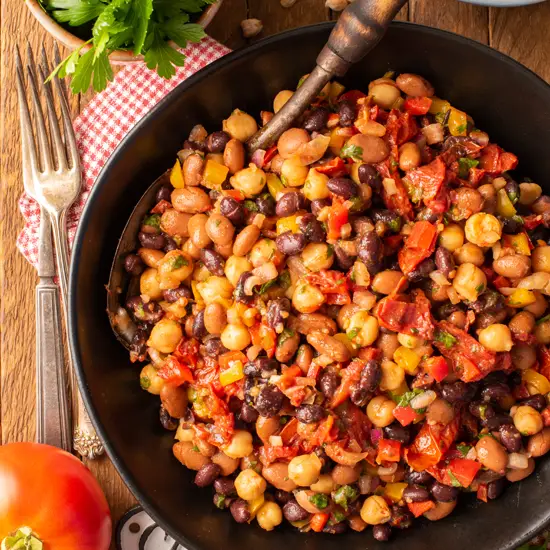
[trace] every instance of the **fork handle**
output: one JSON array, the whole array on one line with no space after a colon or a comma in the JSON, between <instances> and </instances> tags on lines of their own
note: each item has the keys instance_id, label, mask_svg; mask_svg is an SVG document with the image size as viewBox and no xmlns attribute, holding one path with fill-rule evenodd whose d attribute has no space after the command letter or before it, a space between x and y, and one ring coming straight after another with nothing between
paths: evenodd
<instances>
[{"instance_id":1,"label":"fork handle","mask_svg":"<svg viewBox=\"0 0 550 550\"><path fill-rule=\"evenodd\" d=\"M69 405L62 342L63 337L58 287L51 278L42 278L36 288L36 350L37 372L37 441L61 448L67 451L71 452L71 429Z\"/></svg>"},{"instance_id":2,"label":"fork handle","mask_svg":"<svg viewBox=\"0 0 550 550\"><path fill-rule=\"evenodd\" d=\"M104 453L104 448L96 432L83 403L79 390L71 354L69 349L69 359L72 395L76 405L74 430L73 435L73 447L83 458L94 459ZM58 273L66 324L68 328L68 291L69 257L66 230L66 219L64 213L51 215L52 229L57 257Z\"/></svg>"}]
</instances>

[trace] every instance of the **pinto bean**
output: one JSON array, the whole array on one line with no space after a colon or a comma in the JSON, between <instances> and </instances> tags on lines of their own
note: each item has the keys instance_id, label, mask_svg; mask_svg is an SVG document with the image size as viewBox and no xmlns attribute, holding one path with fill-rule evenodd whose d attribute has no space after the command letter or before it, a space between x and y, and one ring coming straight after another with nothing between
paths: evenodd
<instances>
[{"instance_id":1,"label":"pinto bean","mask_svg":"<svg viewBox=\"0 0 550 550\"><path fill-rule=\"evenodd\" d=\"M540 432L534 435L530 436L526 447L528 452L534 457L539 457L545 455L550 449L550 427L546 427Z\"/></svg>"},{"instance_id":2,"label":"pinto bean","mask_svg":"<svg viewBox=\"0 0 550 550\"><path fill-rule=\"evenodd\" d=\"M297 350L300 342L300 338L299 334L294 333L291 335L286 335L282 339L280 336L276 349L275 356L277 360L282 363L287 363L293 357Z\"/></svg>"},{"instance_id":3,"label":"pinto bean","mask_svg":"<svg viewBox=\"0 0 550 550\"><path fill-rule=\"evenodd\" d=\"M492 437L488 436L480 439L476 445L477 459L487 468L498 473L504 473L507 463L507 454L503 446Z\"/></svg>"},{"instance_id":4,"label":"pinto bean","mask_svg":"<svg viewBox=\"0 0 550 550\"><path fill-rule=\"evenodd\" d=\"M321 354L327 355L337 362L347 362L351 357L350 351L348 349L344 344L332 336L319 332L313 332L307 335L307 341Z\"/></svg>"},{"instance_id":5,"label":"pinto bean","mask_svg":"<svg viewBox=\"0 0 550 550\"><path fill-rule=\"evenodd\" d=\"M190 235L189 224L192 218L191 214L179 212L175 208L170 208L161 215L160 226L163 232L172 237L176 236L187 237Z\"/></svg>"},{"instance_id":6,"label":"pinto bean","mask_svg":"<svg viewBox=\"0 0 550 550\"><path fill-rule=\"evenodd\" d=\"M185 466L189 469L197 471L210 462L209 458L203 455L195 449L195 445L191 442L186 441L174 444L173 451L174 456Z\"/></svg>"},{"instance_id":7,"label":"pinto bean","mask_svg":"<svg viewBox=\"0 0 550 550\"><path fill-rule=\"evenodd\" d=\"M431 509L424 513L424 517L425 517L431 521L437 521L451 514L456 506L457 500L449 502L436 502L435 507Z\"/></svg>"},{"instance_id":8,"label":"pinto bean","mask_svg":"<svg viewBox=\"0 0 550 550\"><path fill-rule=\"evenodd\" d=\"M246 255L252 248L258 239L260 235L260 229L255 225L249 225L240 232L235 239L233 246L233 255L242 257Z\"/></svg>"},{"instance_id":9,"label":"pinto bean","mask_svg":"<svg viewBox=\"0 0 550 550\"><path fill-rule=\"evenodd\" d=\"M531 266L531 259L525 255L506 255L499 258L493 262L493 268L495 272L504 277L511 278L521 278L527 275Z\"/></svg>"},{"instance_id":10,"label":"pinto bean","mask_svg":"<svg viewBox=\"0 0 550 550\"><path fill-rule=\"evenodd\" d=\"M532 474L535 468L535 462L533 458L529 458L527 467L523 469L512 469L508 470L506 474L506 478L511 482L515 482L520 481Z\"/></svg>"},{"instance_id":11,"label":"pinto bean","mask_svg":"<svg viewBox=\"0 0 550 550\"><path fill-rule=\"evenodd\" d=\"M176 189L172 192L171 199L173 207L180 212L191 214L201 213L207 211L211 206L211 200L207 193L198 187L187 187L180 189Z\"/></svg>"},{"instance_id":12,"label":"pinto bean","mask_svg":"<svg viewBox=\"0 0 550 550\"><path fill-rule=\"evenodd\" d=\"M379 137L360 134L356 134L349 139L347 143L349 145L357 147L362 150L361 157L364 162L370 164L381 162L387 158L390 152L389 147L383 139Z\"/></svg>"},{"instance_id":13,"label":"pinto bean","mask_svg":"<svg viewBox=\"0 0 550 550\"><path fill-rule=\"evenodd\" d=\"M299 333L307 335L313 332L320 332L325 334L334 335L337 330L336 322L325 315L318 313L302 313L297 316L293 326Z\"/></svg>"},{"instance_id":14,"label":"pinto bean","mask_svg":"<svg viewBox=\"0 0 550 550\"><path fill-rule=\"evenodd\" d=\"M206 231L206 224L209 218L204 214L196 214L188 219L187 234L189 235L192 242L198 249L206 248L212 242ZM183 214L177 213L181 216L188 216L188 214Z\"/></svg>"},{"instance_id":15,"label":"pinto bean","mask_svg":"<svg viewBox=\"0 0 550 550\"><path fill-rule=\"evenodd\" d=\"M160 393L160 398L164 407L170 416L174 418L183 418L187 410L188 401L186 389L182 386L174 386L176 385L166 383L163 386Z\"/></svg>"},{"instance_id":16,"label":"pinto bean","mask_svg":"<svg viewBox=\"0 0 550 550\"><path fill-rule=\"evenodd\" d=\"M224 164L228 168L230 173L234 174L243 169L245 162L245 151L242 142L234 138L226 143L223 154Z\"/></svg>"},{"instance_id":17,"label":"pinto bean","mask_svg":"<svg viewBox=\"0 0 550 550\"><path fill-rule=\"evenodd\" d=\"M202 174L204 163L203 157L198 154L190 154L185 160L182 167L183 175L186 186L195 187L200 185L202 178Z\"/></svg>"},{"instance_id":18,"label":"pinto bean","mask_svg":"<svg viewBox=\"0 0 550 550\"><path fill-rule=\"evenodd\" d=\"M225 476L229 476L238 468L240 460L236 458L231 458L221 451L219 451L211 457L212 462L220 467L220 475ZM217 492L221 492L221 491L217 489Z\"/></svg>"},{"instance_id":19,"label":"pinto bean","mask_svg":"<svg viewBox=\"0 0 550 550\"><path fill-rule=\"evenodd\" d=\"M404 93L412 97L431 97L434 95L435 91L429 81L418 75L410 73L403 73L397 77L396 82L399 89Z\"/></svg>"},{"instance_id":20,"label":"pinto bean","mask_svg":"<svg viewBox=\"0 0 550 550\"><path fill-rule=\"evenodd\" d=\"M272 485L277 489L290 492L296 489L297 485L289 478L288 471L288 464L283 462L276 462L264 467L262 471L262 476Z\"/></svg>"}]
</instances>

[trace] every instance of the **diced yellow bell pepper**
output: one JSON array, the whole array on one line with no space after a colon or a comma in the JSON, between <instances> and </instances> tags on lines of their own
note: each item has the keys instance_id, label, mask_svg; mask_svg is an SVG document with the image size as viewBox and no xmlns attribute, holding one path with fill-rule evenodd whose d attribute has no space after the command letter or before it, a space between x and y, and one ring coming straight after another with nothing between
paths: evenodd
<instances>
[{"instance_id":1,"label":"diced yellow bell pepper","mask_svg":"<svg viewBox=\"0 0 550 550\"><path fill-rule=\"evenodd\" d=\"M353 181L357 184L361 184L361 183L359 179L358 172L359 167L364 163L361 162L354 162L351 166L350 172L350 176Z\"/></svg>"},{"instance_id":2,"label":"diced yellow bell pepper","mask_svg":"<svg viewBox=\"0 0 550 550\"><path fill-rule=\"evenodd\" d=\"M240 380L244 378L243 365L240 360L236 360L231 362L229 368L220 373L219 379L221 385L225 387L230 384Z\"/></svg>"},{"instance_id":3,"label":"diced yellow bell pepper","mask_svg":"<svg viewBox=\"0 0 550 550\"><path fill-rule=\"evenodd\" d=\"M277 200L277 196L285 187L278 176L273 173L267 173L267 184L269 192L275 200Z\"/></svg>"},{"instance_id":4,"label":"diced yellow bell pepper","mask_svg":"<svg viewBox=\"0 0 550 550\"><path fill-rule=\"evenodd\" d=\"M531 252L527 235L524 233L520 233L516 235L506 235L504 240L503 245L507 245L512 247L517 254L525 255L530 256Z\"/></svg>"},{"instance_id":5,"label":"diced yellow bell pepper","mask_svg":"<svg viewBox=\"0 0 550 550\"><path fill-rule=\"evenodd\" d=\"M517 289L507 298L507 304L511 307L518 308L522 308L527 306L535 302L536 298L534 294L531 290L523 289Z\"/></svg>"},{"instance_id":6,"label":"diced yellow bell pepper","mask_svg":"<svg viewBox=\"0 0 550 550\"><path fill-rule=\"evenodd\" d=\"M202 182L204 186L210 189L220 189L228 174L229 170L227 167L220 163L210 159L206 161L205 168L203 174L203 180Z\"/></svg>"},{"instance_id":7,"label":"diced yellow bell pepper","mask_svg":"<svg viewBox=\"0 0 550 550\"><path fill-rule=\"evenodd\" d=\"M428 112L433 115L440 113L444 114L451 108L451 104L447 101L436 97L432 97L432 102Z\"/></svg>"},{"instance_id":8,"label":"diced yellow bell pepper","mask_svg":"<svg viewBox=\"0 0 550 550\"><path fill-rule=\"evenodd\" d=\"M530 395L540 394L544 395L550 392L550 381L543 375L532 369L528 369L522 372L522 378L526 385Z\"/></svg>"},{"instance_id":9,"label":"diced yellow bell pepper","mask_svg":"<svg viewBox=\"0 0 550 550\"><path fill-rule=\"evenodd\" d=\"M451 135L456 136L463 136L467 135L467 131L468 119L466 113L455 108L451 106L451 110L448 121L448 127Z\"/></svg>"},{"instance_id":10,"label":"diced yellow bell pepper","mask_svg":"<svg viewBox=\"0 0 550 550\"><path fill-rule=\"evenodd\" d=\"M333 153L338 154L345 143L349 136L341 135L340 128L336 127L331 131L330 138L329 147Z\"/></svg>"},{"instance_id":11,"label":"diced yellow bell pepper","mask_svg":"<svg viewBox=\"0 0 550 550\"><path fill-rule=\"evenodd\" d=\"M506 189L500 189L497 194L497 212L502 216L508 218L515 216L517 212L515 208L509 198L505 190Z\"/></svg>"},{"instance_id":12,"label":"diced yellow bell pepper","mask_svg":"<svg viewBox=\"0 0 550 550\"><path fill-rule=\"evenodd\" d=\"M185 186L182 169L180 163L177 158L170 175L170 182L174 188L179 189L184 188Z\"/></svg>"},{"instance_id":13,"label":"diced yellow bell pepper","mask_svg":"<svg viewBox=\"0 0 550 550\"><path fill-rule=\"evenodd\" d=\"M263 505L265 501L264 495L263 494L253 500L249 501L248 502L248 508L251 515L251 519L250 521L254 518L259 510Z\"/></svg>"},{"instance_id":14,"label":"diced yellow bell pepper","mask_svg":"<svg viewBox=\"0 0 550 550\"><path fill-rule=\"evenodd\" d=\"M397 503L402 499L404 490L408 487L408 483L387 483L384 489L384 495L392 501Z\"/></svg>"},{"instance_id":15,"label":"diced yellow bell pepper","mask_svg":"<svg viewBox=\"0 0 550 550\"><path fill-rule=\"evenodd\" d=\"M393 357L396 363L408 373L408 374L413 375L417 373L419 362L420 364L421 359L413 350L409 349L404 346L400 346L394 353Z\"/></svg>"},{"instance_id":16,"label":"diced yellow bell pepper","mask_svg":"<svg viewBox=\"0 0 550 550\"><path fill-rule=\"evenodd\" d=\"M276 223L276 229L277 235L279 235L286 232L291 231L295 233L299 232L299 228L297 220L297 215L293 215L278 219Z\"/></svg>"},{"instance_id":17,"label":"diced yellow bell pepper","mask_svg":"<svg viewBox=\"0 0 550 550\"><path fill-rule=\"evenodd\" d=\"M191 282L192 290L193 294L197 305L200 307L204 307L205 303L200 293L198 286L199 282L197 281L193 281Z\"/></svg>"},{"instance_id":18,"label":"diced yellow bell pepper","mask_svg":"<svg viewBox=\"0 0 550 550\"><path fill-rule=\"evenodd\" d=\"M343 85L338 82L334 81L335 82L331 82L329 94L329 98L332 100L336 100L335 99L342 94L345 89Z\"/></svg>"}]
</instances>

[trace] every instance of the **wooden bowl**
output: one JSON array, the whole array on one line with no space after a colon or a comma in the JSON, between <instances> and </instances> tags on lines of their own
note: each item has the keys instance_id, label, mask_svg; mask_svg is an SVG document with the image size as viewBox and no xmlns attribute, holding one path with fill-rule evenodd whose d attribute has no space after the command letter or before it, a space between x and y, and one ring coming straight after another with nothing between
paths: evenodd
<instances>
[{"instance_id":1,"label":"wooden bowl","mask_svg":"<svg viewBox=\"0 0 550 550\"><path fill-rule=\"evenodd\" d=\"M58 41L73 51L77 49L83 45L84 40L76 36L56 22L46 11L41 5L39 0L25 0L25 3L31 12L44 29ZM143 61L143 55L135 55L132 51L122 50L116 50L110 56L110 61L117 65L141 62ZM224 0L217 0L216 2L208 6L203 12L197 22L204 28L208 26L218 11L223 1ZM84 53L92 46L88 45L82 48L82 53ZM172 42L168 42L172 47L177 48L178 46Z\"/></svg>"}]
</instances>

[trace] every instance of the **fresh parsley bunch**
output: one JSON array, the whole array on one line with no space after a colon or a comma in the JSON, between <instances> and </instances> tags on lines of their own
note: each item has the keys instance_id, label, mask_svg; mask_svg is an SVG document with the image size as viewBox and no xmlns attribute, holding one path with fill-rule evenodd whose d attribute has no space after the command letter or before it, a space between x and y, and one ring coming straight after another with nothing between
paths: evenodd
<instances>
[{"instance_id":1,"label":"fresh parsley bunch","mask_svg":"<svg viewBox=\"0 0 550 550\"><path fill-rule=\"evenodd\" d=\"M56 74L61 78L72 74L71 90L75 93L85 92L91 85L96 92L104 89L114 75L108 59L109 54L118 49L128 49L136 54L143 54L148 68L156 70L159 75L168 79L175 75L175 66L184 66L185 56L168 45L166 40L173 40L179 47L184 48L188 42L199 42L206 34L200 25L189 22L192 15L200 13L208 5L217 0L42 0L44 8L60 23L74 27L82 27L81 32L91 28L91 38L80 48L71 53L53 72L52 76ZM92 48L81 56L80 51L86 44L91 44Z\"/></svg>"}]
</instances>

